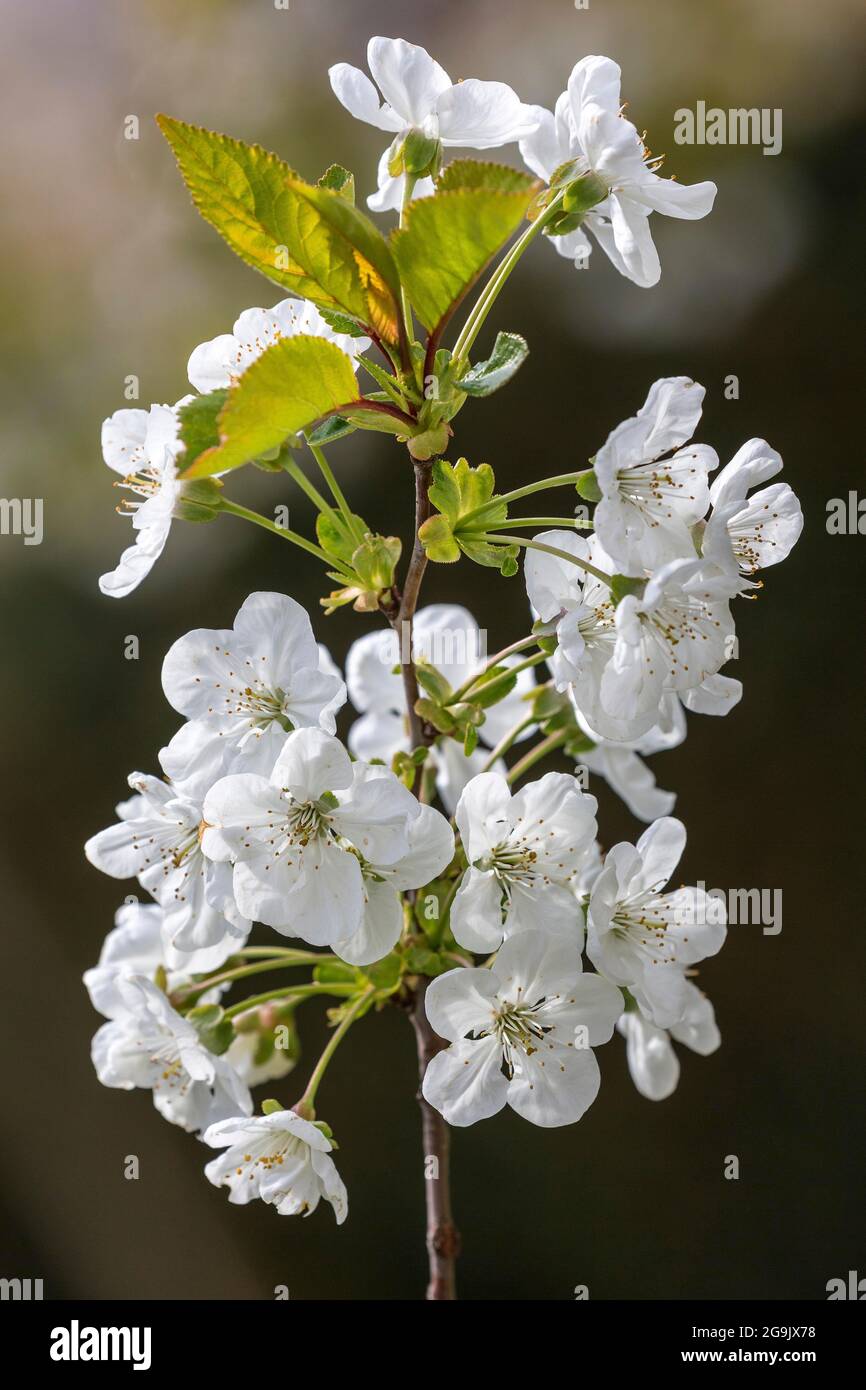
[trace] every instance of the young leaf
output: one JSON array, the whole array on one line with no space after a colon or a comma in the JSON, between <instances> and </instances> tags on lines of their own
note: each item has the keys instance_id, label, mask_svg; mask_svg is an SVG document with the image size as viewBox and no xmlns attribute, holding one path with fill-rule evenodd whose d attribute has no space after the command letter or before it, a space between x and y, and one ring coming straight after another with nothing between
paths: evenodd
<instances>
[{"instance_id":1,"label":"young leaf","mask_svg":"<svg viewBox=\"0 0 866 1390\"><path fill-rule=\"evenodd\" d=\"M526 359L529 349L524 337L513 333L499 332L491 355L486 361L476 364L460 380L458 389L472 396L481 397L492 394L511 379Z\"/></svg>"},{"instance_id":2,"label":"young leaf","mask_svg":"<svg viewBox=\"0 0 866 1390\"><path fill-rule=\"evenodd\" d=\"M173 152L198 212L213 226L241 259L287 290L325 306L334 303L333 297L323 290L288 253L283 223L285 205L290 196L286 181L294 172L273 153L159 114L155 119Z\"/></svg>"},{"instance_id":3,"label":"young leaf","mask_svg":"<svg viewBox=\"0 0 866 1390\"><path fill-rule=\"evenodd\" d=\"M343 310L363 323L371 325L381 337L393 342L398 338L400 284L398 273L387 242L372 222L339 194L329 189L308 185L294 175L286 181L293 198L287 203L285 220L286 242L291 254Z\"/></svg>"},{"instance_id":4,"label":"young leaf","mask_svg":"<svg viewBox=\"0 0 866 1390\"><path fill-rule=\"evenodd\" d=\"M332 164L318 180L319 187L327 188L337 193L353 206L355 202L355 184L353 174L340 165Z\"/></svg>"},{"instance_id":5,"label":"young leaf","mask_svg":"<svg viewBox=\"0 0 866 1390\"><path fill-rule=\"evenodd\" d=\"M537 191L537 181L501 166L464 161L456 161L444 174L434 195L414 201L407 211L404 227L392 233L391 243L394 258L411 301L426 329L436 334L495 254L517 229Z\"/></svg>"},{"instance_id":6,"label":"young leaf","mask_svg":"<svg viewBox=\"0 0 866 1390\"><path fill-rule=\"evenodd\" d=\"M441 459L433 465L433 482L429 490L429 497L434 506L447 517L452 526L456 530L462 517L489 502L493 495L495 484L495 476L489 464L482 464L473 469L465 458L461 458L454 466ZM482 529L505 520L507 516L507 506L495 503L479 519L475 529Z\"/></svg>"},{"instance_id":7,"label":"young leaf","mask_svg":"<svg viewBox=\"0 0 866 1390\"><path fill-rule=\"evenodd\" d=\"M321 307L342 310L390 340L397 339L399 280L386 242L372 222L350 204L342 191L305 184L285 162L258 146L254 146L160 115L156 119L173 151L197 209L242 259L282 287L309 299Z\"/></svg>"},{"instance_id":8,"label":"young leaf","mask_svg":"<svg viewBox=\"0 0 866 1390\"><path fill-rule=\"evenodd\" d=\"M445 515L435 514L422 524L418 534L428 559L435 563L455 563L459 560L461 551L454 537L451 525Z\"/></svg>"},{"instance_id":9,"label":"young leaf","mask_svg":"<svg viewBox=\"0 0 866 1390\"><path fill-rule=\"evenodd\" d=\"M331 416L307 434L307 441L310 445L325 446L354 432L358 426L340 416Z\"/></svg>"},{"instance_id":10,"label":"young leaf","mask_svg":"<svg viewBox=\"0 0 866 1390\"><path fill-rule=\"evenodd\" d=\"M495 477L489 465L483 464L473 470L464 457L454 465L438 459L433 466L433 483L429 490L429 498L440 514L430 517L419 529L419 537L429 559L434 562L453 563L458 559L460 550L473 561L487 567L499 568L504 575L513 575L518 547L488 542L482 538L485 530L493 529L507 518L507 505L494 496ZM479 508L485 508L468 522L465 531L461 529L462 519Z\"/></svg>"},{"instance_id":11,"label":"young leaf","mask_svg":"<svg viewBox=\"0 0 866 1390\"><path fill-rule=\"evenodd\" d=\"M485 189L497 192L527 192L530 198L538 192L539 182L527 173L492 161L480 161L464 158L453 161L444 167L436 181L436 190L443 192L458 189Z\"/></svg>"},{"instance_id":12,"label":"young leaf","mask_svg":"<svg viewBox=\"0 0 866 1390\"><path fill-rule=\"evenodd\" d=\"M259 356L232 387L218 420L220 443L201 454L181 476L202 477L234 469L281 443L286 438L330 415L345 414L345 406L357 399L357 385L351 360L333 342L307 334L279 340Z\"/></svg>"},{"instance_id":13,"label":"young leaf","mask_svg":"<svg viewBox=\"0 0 866 1390\"><path fill-rule=\"evenodd\" d=\"M194 462L197 457L206 450L218 446L219 440L218 417L226 401L228 394L228 389L217 389L205 395L198 396L179 409L179 436L185 447L185 455L183 461L186 466Z\"/></svg>"}]
</instances>

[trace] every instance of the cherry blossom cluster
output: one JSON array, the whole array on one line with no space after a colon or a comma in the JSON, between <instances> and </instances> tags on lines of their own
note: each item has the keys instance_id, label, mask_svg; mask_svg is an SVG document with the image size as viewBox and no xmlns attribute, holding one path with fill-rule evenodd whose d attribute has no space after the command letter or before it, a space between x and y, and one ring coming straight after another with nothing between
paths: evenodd
<instances>
[{"instance_id":1,"label":"cherry blossom cluster","mask_svg":"<svg viewBox=\"0 0 866 1390\"><path fill-rule=\"evenodd\" d=\"M391 1003L423 1008L440 1046L423 1074L423 1098L452 1125L467 1126L509 1107L544 1128L577 1122L600 1090L595 1050L620 1032L637 1090L655 1101L672 1094L680 1072L674 1042L706 1056L720 1043L712 1006L695 982L696 968L724 945L727 924L720 901L675 880L687 833L644 759L683 742L689 713L726 715L743 696L741 683L721 670L737 651L732 602L759 595L760 573L788 556L804 523L776 450L751 438L723 468L713 448L696 441L705 389L686 376L656 380L637 414L616 426L582 469L497 495L491 469L421 463L429 512L455 552L436 552L428 519L413 536L416 558L497 565L509 576L522 549L524 587L511 590L519 638L491 656L468 609L439 603L407 609L393 569L401 543L377 535L352 511L312 432L306 439L334 499L325 500L289 454L250 460L289 473L319 510L318 543L287 531L282 536L328 564L359 612L385 620L352 643L341 671L292 596L253 592L227 629L199 629L178 638L162 663L163 693L182 721L158 755L158 774L133 772L115 823L87 841L89 862L117 880L135 880L149 901L128 897L85 984L105 1021L93 1039L93 1065L106 1087L149 1089L161 1115L222 1152L204 1171L237 1204L260 1198L283 1214L310 1213L323 1197L344 1221L348 1196L331 1157L337 1141L313 1103L335 1049L358 1019ZM384 213L435 195L444 149L514 146L546 189L546 232L561 255L584 262L593 236L619 272L645 288L661 275L649 224L652 212L695 220L711 212L716 186L667 180L622 111L619 66L602 56L579 61L553 111L524 103L504 84L473 79L457 83L420 47L378 37L368 45L369 76L342 62L329 72L334 93L353 116L391 135L368 206ZM325 340L371 376L375 329L292 294L271 307L244 310L231 331L195 348L187 363L191 392L172 406L119 410L102 426L103 457L127 495L135 542L99 586L119 598L141 583L164 549L173 520L212 520L221 510L279 529L239 507L185 479L184 409L217 393L230 394L275 346L293 338ZM288 1078L300 1061L298 1010L321 997L329 1002L332 1037L291 1109L267 1098L255 1114L252 1090ZM589 782L601 778L646 828L636 841L603 848ZM561 517L513 519L508 510L521 498L556 487L584 500ZM230 991L259 974L269 974L268 991L231 1002ZM397 398L399 373L382 394ZM551 755L560 769L535 771Z\"/></svg>"}]
</instances>

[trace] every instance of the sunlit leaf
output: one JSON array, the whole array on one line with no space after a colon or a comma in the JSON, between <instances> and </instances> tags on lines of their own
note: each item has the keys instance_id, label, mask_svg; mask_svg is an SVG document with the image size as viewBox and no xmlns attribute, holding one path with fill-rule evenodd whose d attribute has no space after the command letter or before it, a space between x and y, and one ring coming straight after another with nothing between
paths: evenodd
<instances>
[{"instance_id":1,"label":"sunlit leaf","mask_svg":"<svg viewBox=\"0 0 866 1390\"><path fill-rule=\"evenodd\" d=\"M219 444L203 452L182 476L201 477L230 470L280 445L284 439L322 420L326 416L345 413L344 407L357 399L357 385L351 359L331 341L307 334L279 340L258 357L230 390L218 420Z\"/></svg>"}]
</instances>

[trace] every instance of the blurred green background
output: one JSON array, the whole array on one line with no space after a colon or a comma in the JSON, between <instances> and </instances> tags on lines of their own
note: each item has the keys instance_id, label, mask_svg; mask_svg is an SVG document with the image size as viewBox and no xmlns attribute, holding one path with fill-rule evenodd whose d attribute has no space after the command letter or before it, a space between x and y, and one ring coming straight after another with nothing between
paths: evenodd
<instances>
[{"instance_id":1,"label":"blurred green background","mask_svg":"<svg viewBox=\"0 0 866 1390\"><path fill-rule=\"evenodd\" d=\"M142 405L180 397L190 348L229 328L241 308L275 303L281 292L240 264L194 213L151 115L161 110L275 149L310 178L337 159L370 191L383 136L349 118L332 96L325 72L338 59L362 65L369 34L398 34L428 47L452 74L510 81L525 100L552 104L579 56L605 52L621 62L630 115L683 181L716 180L717 210L700 225L654 219L663 268L662 285L646 292L620 279L598 251L582 274L536 245L490 324L525 332L534 353L507 392L462 411L452 452L492 463L502 487L583 464L617 422L634 412L657 376L688 373L708 387L702 438L726 460L748 436L763 435L780 450L807 515L803 541L754 603L737 605L744 701L725 721L692 717L686 745L653 761L690 831L684 881L784 890L784 929L778 937L740 926L700 977L715 1003L724 1047L708 1060L684 1053L680 1090L658 1106L634 1092L618 1037L600 1052L602 1094L578 1127L543 1133L509 1113L454 1136L455 1211L464 1236L460 1292L472 1299L569 1299L579 1283L595 1298L824 1298L826 1280L866 1266L863 1213L863 895L859 892L862 699L851 677L862 643L863 537L826 534L826 501L862 486L863 12L855 0L590 1L536 0L530 7L475 0L395 5L384 0L292 0L287 12L267 0L44 0L36 6L1 0L0 92L5 138L0 333L3 496L45 498L45 543L0 536L4 637L0 681L5 769L0 861L3 901L2 1275L42 1277L50 1297L268 1298L280 1283L297 1299L415 1298L424 1291L423 1184L411 1029L395 1010L366 1022L327 1077L323 1112L337 1130L351 1214L338 1232L328 1209L292 1223L261 1206L235 1210L201 1177L206 1150L156 1116L148 1095L100 1089L88 1056L97 1023L81 983L125 890L84 863L82 841L110 820L130 769L156 770L156 752L179 722L160 695L160 659L172 640L193 626L225 626L252 588L281 588L316 612L323 581L313 562L230 518L198 529L178 524L152 577L126 601L101 598L95 583L128 541L98 444L101 419L123 404L124 377L140 377ZM353 437L331 452L352 501L379 529L409 534L411 485L405 455L385 437ZM785 146L775 159L755 147L679 148L672 143L675 109L707 105L782 108ZM524 630L524 586L466 564L430 572L427 599L469 601L495 648ZM290 482L257 474L233 483L234 494L266 510L288 501L295 526L312 522ZM599 781L601 837L608 845L641 829ZM345 613L315 623L337 659L370 620ZM312 1010L305 1030L305 1066L325 1034ZM123 1180L125 1155L141 1158L140 1181ZM124 660L126 635L140 637L140 661ZM740 1181L722 1178L729 1154L740 1156ZM140 140L123 139L126 116L140 117ZM739 377L739 400L723 398L727 375Z\"/></svg>"}]
</instances>

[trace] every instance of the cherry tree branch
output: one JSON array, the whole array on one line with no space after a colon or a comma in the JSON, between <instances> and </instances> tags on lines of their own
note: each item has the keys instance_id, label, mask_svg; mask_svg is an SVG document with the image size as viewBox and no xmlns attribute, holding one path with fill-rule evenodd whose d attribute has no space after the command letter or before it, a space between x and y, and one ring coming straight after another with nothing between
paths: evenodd
<instances>
[{"instance_id":1,"label":"cherry tree branch","mask_svg":"<svg viewBox=\"0 0 866 1390\"><path fill-rule=\"evenodd\" d=\"M389 616L400 645L400 661L412 748L431 745L434 733L420 718L414 709L419 696L419 690L413 652L413 623L428 558L419 538L419 530L431 513L429 494L433 462L414 460L415 489L415 518L413 548L399 606Z\"/></svg>"},{"instance_id":2,"label":"cherry tree branch","mask_svg":"<svg viewBox=\"0 0 866 1390\"><path fill-rule=\"evenodd\" d=\"M444 1119L424 1098L419 1087L418 1098L422 1113L422 1136L424 1163L426 1218L426 1240L429 1264L429 1280L426 1295L427 1301L443 1301L456 1299L456 1280L455 1261L460 1252L460 1235L453 1221L450 1188L450 1130ZM422 1083L428 1064L447 1044L433 1031L426 1014L424 999L428 982L423 982L415 995L411 1016L416 1038L420 1079Z\"/></svg>"}]
</instances>

